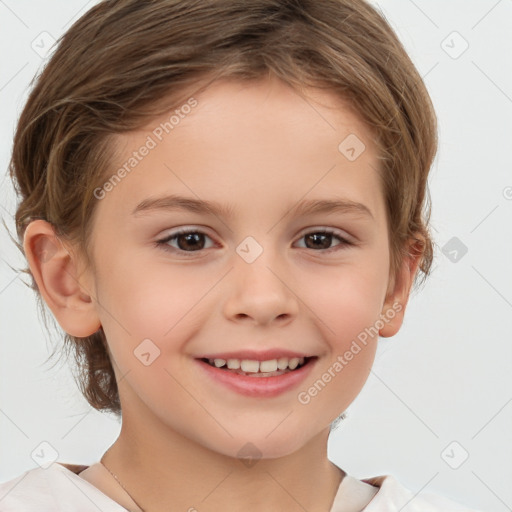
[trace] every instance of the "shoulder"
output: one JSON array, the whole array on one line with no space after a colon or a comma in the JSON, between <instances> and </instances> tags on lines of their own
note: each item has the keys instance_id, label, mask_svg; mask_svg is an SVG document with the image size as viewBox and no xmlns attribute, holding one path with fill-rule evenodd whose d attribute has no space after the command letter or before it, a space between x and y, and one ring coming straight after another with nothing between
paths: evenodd
<instances>
[{"instance_id":1,"label":"shoulder","mask_svg":"<svg viewBox=\"0 0 512 512\"><path fill-rule=\"evenodd\" d=\"M18 510L23 510L27 512L37 511L37 506L42 507L42 510L50 510L50 507L57 505L50 492L47 480L47 475L42 468L37 468L26 471L17 477L0 484L0 511L7 512Z\"/></svg>"},{"instance_id":2,"label":"shoulder","mask_svg":"<svg viewBox=\"0 0 512 512\"><path fill-rule=\"evenodd\" d=\"M457 503L447 498L431 493L423 493L415 494L405 487L391 475L387 475L363 479L362 481L379 488L375 496L363 511L366 512L376 512L384 510L400 510L403 512L479 512L475 509L472 509Z\"/></svg>"},{"instance_id":3,"label":"shoulder","mask_svg":"<svg viewBox=\"0 0 512 512\"><path fill-rule=\"evenodd\" d=\"M115 503L88 482L77 475L89 466L59 463L54 463L49 467L45 469L39 467L28 470L16 477L0 484L0 512L47 512L59 510L66 510L66 512L80 512L91 511L91 501L101 510L105 512L126 512L126 509Z\"/></svg>"}]
</instances>

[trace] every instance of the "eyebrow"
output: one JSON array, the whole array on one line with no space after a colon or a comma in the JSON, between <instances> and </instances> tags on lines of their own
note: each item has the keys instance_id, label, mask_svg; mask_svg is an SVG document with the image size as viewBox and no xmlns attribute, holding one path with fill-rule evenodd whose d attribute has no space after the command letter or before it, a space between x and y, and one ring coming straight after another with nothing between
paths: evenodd
<instances>
[{"instance_id":1,"label":"eyebrow","mask_svg":"<svg viewBox=\"0 0 512 512\"><path fill-rule=\"evenodd\" d=\"M140 202L132 211L132 215L136 216L157 211L171 211L180 209L201 214L207 214L232 219L236 214L236 210L232 204L223 205L214 201L209 201L176 195L169 195L160 197L148 198ZM302 216L320 213L328 213L335 212L361 215L365 216L374 217L371 211L366 205L346 199L324 199L320 200L303 200L288 211L297 216Z\"/></svg>"}]
</instances>

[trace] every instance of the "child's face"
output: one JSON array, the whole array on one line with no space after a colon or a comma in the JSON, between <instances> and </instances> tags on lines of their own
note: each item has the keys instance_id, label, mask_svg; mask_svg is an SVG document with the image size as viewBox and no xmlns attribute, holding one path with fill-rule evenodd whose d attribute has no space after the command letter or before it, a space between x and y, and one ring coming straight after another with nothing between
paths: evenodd
<instances>
[{"instance_id":1,"label":"child's face","mask_svg":"<svg viewBox=\"0 0 512 512\"><path fill-rule=\"evenodd\" d=\"M276 80L256 84L218 83L196 97L197 105L183 110L168 134L160 127L173 113L160 117L144 130L119 137L120 158L112 168L112 174L138 152L130 172L97 203L92 236L92 251L97 271L87 283L95 298L94 305L115 362L124 420L142 430L156 423L213 450L233 457L249 441L267 458L292 453L320 434L326 434L331 421L354 400L369 375L378 338L361 334L376 324L384 336L395 333L401 313L383 327L378 321L392 307L393 297L385 303L389 279L389 244L384 197L377 171L377 153L363 124L329 94L310 91L308 102ZM300 383L274 396L248 396L230 388L211 375L197 357L247 350L263 351L269 349L285 350L318 357ZM197 201L211 201L231 210L231 217L175 208L143 209L134 213L140 203L173 194ZM304 201L343 199L365 207L299 215L293 211ZM183 227L200 234L178 237L158 246L157 242L174 233ZM343 154L337 147L352 133L367 147L362 153L353 136ZM323 229L331 230L350 243L319 234ZM319 392L309 390L320 378Z\"/></svg>"}]
</instances>

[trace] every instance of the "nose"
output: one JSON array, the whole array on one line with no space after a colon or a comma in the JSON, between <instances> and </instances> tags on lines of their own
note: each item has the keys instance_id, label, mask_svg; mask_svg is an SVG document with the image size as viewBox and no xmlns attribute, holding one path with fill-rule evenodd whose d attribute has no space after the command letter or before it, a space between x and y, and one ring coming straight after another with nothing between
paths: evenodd
<instances>
[{"instance_id":1,"label":"nose","mask_svg":"<svg viewBox=\"0 0 512 512\"><path fill-rule=\"evenodd\" d=\"M289 273L279 261L279 256L269 250L265 250L253 263L248 263L236 255L233 270L230 274L230 279L227 285L229 291L224 306L224 312L229 321L252 323L256 325L269 325L275 323L282 325L288 324L297 316L299 308L298 299L294 292Z\"/></svg>"}]
</instances>

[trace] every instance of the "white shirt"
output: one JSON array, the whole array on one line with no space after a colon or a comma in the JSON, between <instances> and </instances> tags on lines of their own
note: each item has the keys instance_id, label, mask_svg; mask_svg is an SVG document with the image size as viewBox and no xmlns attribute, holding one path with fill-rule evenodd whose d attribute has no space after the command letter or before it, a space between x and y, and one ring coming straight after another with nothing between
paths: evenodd
<instances>
[{"instance_id":1,"label":"white shirt","mask_svg":"<svg viewBox=\"0 0 512 512\"><path fill-rule=\"evenodd\" d=\"M134 512L140 510L118 483L112 478L112 488L108 490L110 497L78 474L89 468L89 474L107 470L99 463L88 466L59 463L54 463L46 469L40 467L28 470L19 476L0 485L0 512L128 512ZM445 498L431 494L423 494L416 496L396 481L393 477L388 475L359 480L347 474L342 480L334 499L330 512L477 512L457 504Z\"/></svg>"}]
</instances>

